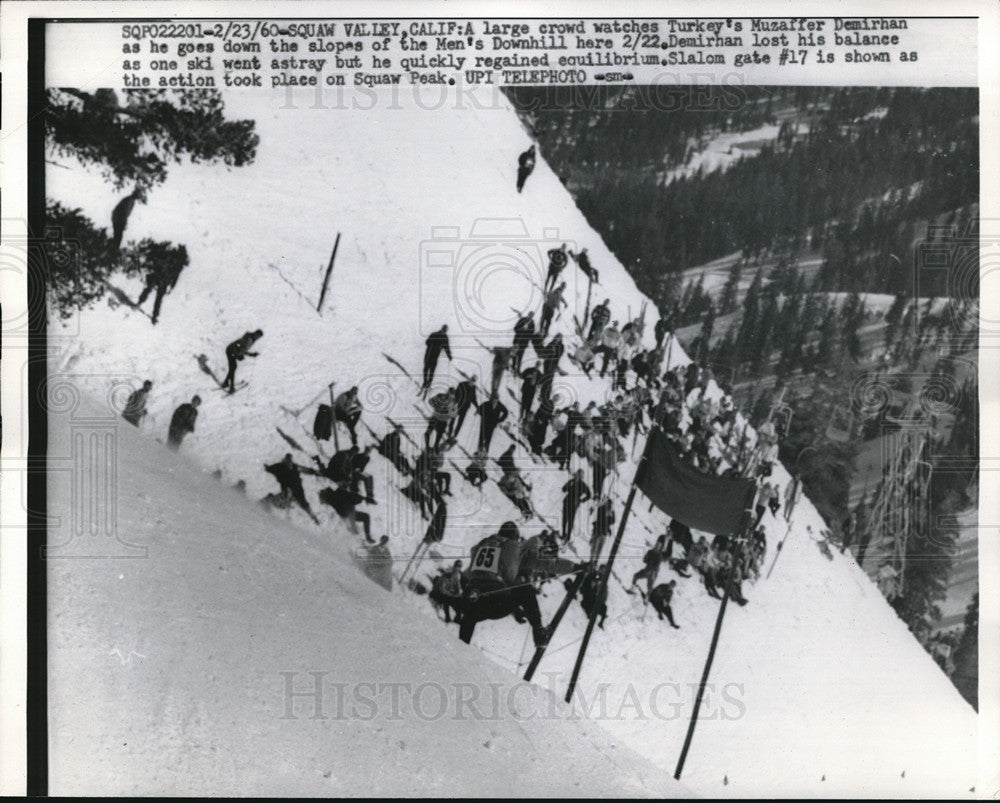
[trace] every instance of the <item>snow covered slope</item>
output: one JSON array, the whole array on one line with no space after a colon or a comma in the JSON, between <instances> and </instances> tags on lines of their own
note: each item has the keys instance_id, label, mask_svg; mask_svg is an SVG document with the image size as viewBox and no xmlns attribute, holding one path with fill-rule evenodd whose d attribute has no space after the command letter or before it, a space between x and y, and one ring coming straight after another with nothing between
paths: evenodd
<instances>
[{"instance_id":1,"label":"snow covered slope","mask_svg":"<svg viewBox=\"0 0 1000 803\"><path fill-rule=\"evenodd\" d=\"M585 246L602 276L591 303L610 298L615 320L636 316L645 300L541 159L521 194L515 192L516 157L530 142L502 96L483 109L466 99L417 105L405 94L381 95L371 110L283 108L284 95L268 109L241 95L227 96L227 114L255 117L262 142L256 164L248 167L174 166L168 181L133 212L125 240L147 236L185 243L192 258L154 328L144 316L124 307L89 310L68 322L68 342L53 340L53 365L102 399L111 380L155 382L143 434L164 441L170 412L196 392L204 398L196 432L185 441L181 454L206 471L221 470L225 484L245 479L251 499L277 489L260 467L290 450L278 427L304 448L294 456L303 465L318 448L309 435L316 401L325 399L327 383L359 387L367 423L380 435L391 416L419 440L426 422L415 405L417 385L382 356L385 351L418 377L426 335L448 322L455 362L440 360L437 385L453 384L464 370L488 381L490 356L481 345L508 344L516 310L538 309L547 248L567 242L574 252ZM849 557L821 552L822 520L805 500L795 512L790 529L767 514L769 568L781 537L791 534L771 579L744 586L751 604L728 611L707 700L683 778L699 793L715 795L962 795L976 783L975 715ZM672 772L682 742L718 605L693 578L679 581L673 606L681 631L669 628L613 582L608 623L592 640L580 684L579 714L599 721L615 739ZM474 543L517 512L492 482L477 492L455 475L441 562L465 555ZM399 494L400 476L375 457L374 534L389 533L395 555L409 557L425 527L413 505ZM284 549L276 583L288 588L330 563L339 582L347 582L329 538L340 529L326 509L319 531L297 510L289 518L318 535L297 535L296 548ZM49 196L106 222L117 198L96 175L71 166L49 171ZM516 671L530 655L527 628L506 620L480 624L471 651L455 643L456 667L479 649L502 666ZM249 388L227 398L199 368L193 356L204 352L221 377L226 343L258 326L264 330L259 357L240 364ZM562 693L585 623L580 606L573 604L535 680ZM616 572L626 582L667 520L639 496ZM536 510L555 523L566 473L521 454L517 464L530 474ZM210 544L220 577L242 560L263 574L271 572L270 558L233 556L234 542L198 537L172 555L188 560ZM207 617L221 603L208 585L192 583L165 557L165 596L187 595ZM572 263L567 269L570 304L553 328L574 339L573 311L582 316L588 287ZM570 375L556 381L562 399L605 400L609 383ZM345 624L299 632L302 667L327 665L307 658L328 629L332 645L351 632ZM424 597L407 597L398 604L418 605L437 646L457 642L455 630L436 623ZM342 233L330 291L321 315L314 308L336 233ZM72 579L88 569L68 566L53 576L54 585L98 583L98 578ZM615 479L618 514L635 467L628 461ZM562 600L558 583L549 583L541 607L548 618ZM589 527L581 510L572 546L584 555ZM298 596L280 607L288 618L317 601ZM479 422L467 422L459 442L471 451ZM262 645L249 661L280 661L279 653ZM391 657L409 648L407 643L371 645ZM200 502L201 473L189 485L193 505ZM496 433L493 457L509 444L506 433ZM319 485L307 479L305 491L315 506ZM507 381L500 400L516 411ZM204 642L183 660L202 660ZM422 580L434 569L430 560L417 571ZM533 535L541 525L534 520L521 531ZM656 312L647 312L647 343ZM174 526L164 507L162 530ZM688 361L675 347L672 363Z\"/></svg>"},{"instance_id":2,"label":"snow covered slope","mask_svg":"<svg viewBox=\"0 0 1000 803\"><path fill-rule=\"evenodd\" d=\"M412 795L553 796L688 796L687 788L589 722L574 718L543 690L525 685L415 612L405 599L388 593L359 573L348 555L355 539L339 527L309 533L268 515L241 495L125 425L117 434L119 534L148 548L147 559L91 560L55 559L50 562L50 620L51 792L58 795L408 796ZM71 474L60 471L51 482L52 515L70 517ZM54 416L50 447L55 455L71 450L71 417ZM74 418L107 416L108 408L85 398Z\"/></svg>"}]
</instances>

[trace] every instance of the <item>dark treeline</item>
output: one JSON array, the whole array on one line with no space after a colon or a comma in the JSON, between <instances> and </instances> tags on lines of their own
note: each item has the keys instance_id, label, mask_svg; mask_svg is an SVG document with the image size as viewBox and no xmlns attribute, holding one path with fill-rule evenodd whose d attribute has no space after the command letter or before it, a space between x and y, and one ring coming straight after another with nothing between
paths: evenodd
<instances>
[{"instance_id":1,"label":"dark treeline","mask_svg":"<svg viewBox=\"0 0 1000 803\"><path fill-rule=\"evenodd\" d=\"M642 91L611 87L591 90L593 101L574 108L554 90L539 88L511 90L509 95L538 140L543 155L569 187L582 211L645 291L653 296L661 277L739 250L752 259L768 252L778 238L800 238L803 246L820 250L826 262L815 289L897 292L910 274L912 244L920 223L944 215L955 215L978 200L978 95L975 89L673 87ZM768 122L780 126L777 138L722 171L700 172L670 180L667 172L686 163L710 137L722 132L750 130ZM878 286L871 287L874 267Z\"/></svg>"}]
</instances>

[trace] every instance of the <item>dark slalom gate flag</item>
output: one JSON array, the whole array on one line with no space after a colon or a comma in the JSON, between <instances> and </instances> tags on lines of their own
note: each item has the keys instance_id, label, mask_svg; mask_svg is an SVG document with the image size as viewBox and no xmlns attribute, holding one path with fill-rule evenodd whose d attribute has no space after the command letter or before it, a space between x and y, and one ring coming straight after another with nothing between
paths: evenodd
<instances>
[{"instance_id":1,"label":"dark slalom gate flag","mask_svg":"<svg viewBox=\"0 0 1000 803\"><path fill-rule=\"evenodd\" d=\"M660 429L653 428L647 440L644 463L636 482L637 488L661 510L691 528L718 535L730 535L739 528L744 510L752 506L756 485L751 478L724 478L704 473L688 465L679 457L672 444Z\"/></svg>"}]
</instances>

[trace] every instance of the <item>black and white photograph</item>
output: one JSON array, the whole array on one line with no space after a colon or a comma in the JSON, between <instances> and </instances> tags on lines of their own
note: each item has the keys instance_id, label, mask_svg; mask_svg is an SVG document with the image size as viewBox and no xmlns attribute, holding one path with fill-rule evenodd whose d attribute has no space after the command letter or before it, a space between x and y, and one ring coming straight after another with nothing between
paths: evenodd
<instances>
[{"instance_id":1,"label":"black and white photograph","mask_svg":"<svg viewBox=\"0 0 1000 803\"><path fill-rule=\"evenodd\" d=\"M390 4L62 3L22 4L2 43L21 63L23 109L4 104L5 162L26 171L22 198L3 193L4 583L19 576L23 591L5 603L27 632L8 640L2 731L24 741L3 785L9 794L116 796L985 798L997 795L996 557L989 425L992 316L983 309L1000 246L996 201L996 8L819 3L806 7L654 3L621 17L609 6Z\"/></svg>"}]
</instances>

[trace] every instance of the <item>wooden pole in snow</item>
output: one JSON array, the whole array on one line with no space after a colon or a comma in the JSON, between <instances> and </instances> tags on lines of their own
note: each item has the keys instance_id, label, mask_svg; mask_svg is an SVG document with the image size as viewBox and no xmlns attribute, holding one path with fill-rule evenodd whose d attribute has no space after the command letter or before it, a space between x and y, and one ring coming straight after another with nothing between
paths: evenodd
<instances>
[{"instance_id":1,"label":"wooden pole in snow","mask_svg":"<svg viewBox=\"0 0 1000 803\"><path fill-rule=\"evenodd\" d=\"M733 572L727 578L724 595L720 605L709 651L696 697L691 718L674 776L676 780L680 779L683 768L693 735L705 689L719 639L722 625L733 582ZM746 536L749 535L752 518L752 510L748 509L744 511L743 520L737 532ZM733 554L732 567L739 566L742 556L742 547L738 547Z\"/></svg>"},{"instance_id":2,"label":"wooden pole in snow","mask_svg":"<svg viewBox=\"0 0 1000 803\"><path fill-rule=\"evenodd\" d=\"M332 423L332 427L335 444L335 450L339 453L339 439L337 429L338 423L336 413L336 409L333 389L336 382L331 382L329 386L331 413L333 419Z\"/></svg>"},{"instance_id":3,"label":"wooden pole in snow","mask_svg":"<svg viewBox=\"0 0 1000 803\"><path fill-rule=\"evenodd\" d=\"M320 312L326 295L328 283L332 273L335 258L338 248L341 234L338 232L322 286L319 301L317 305L317 311Z\"/></svg>"}]
</instances>

